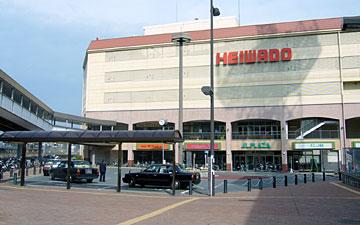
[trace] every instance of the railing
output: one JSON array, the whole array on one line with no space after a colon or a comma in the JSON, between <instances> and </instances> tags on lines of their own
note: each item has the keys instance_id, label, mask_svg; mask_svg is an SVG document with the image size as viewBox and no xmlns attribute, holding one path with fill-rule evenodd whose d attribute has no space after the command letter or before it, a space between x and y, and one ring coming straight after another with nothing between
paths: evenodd
<instances>
[{"instance_id":1,"label":"railing","mask_svg":"<svg viewBox=\"0 0 360 225\"><path fill-rule=\"evenodd\" d=\"M304 137L304 139L318 138L320 139L324 138L325 139L329 138L331 139L335 138L339 138L339 130L316 130L312 132ZM288 138L291 139L296 139L299 135L297 131L289 131L288 134Z\"/></svg>"},{"instance_id":2,"label":"railing","mask_svg":"<svg viewBox=\"0 0 360 225\"><path fill-rule=\"evenodd\" d=\"M193 140L209 140L210 138L210 132L183 132L184 139ZM224 140L226 139L226 135L225 132L215 132L214 135L214 139L220 140Z\"/></svg>"},{"instance_id":3,"label":"railing","mask_svg":"<svg viewBox=\"0 0 360 225\"><path fill-rule=\"evenodd\" d=\"M342 179L343 183L351 186L355 187L355 188L360 190L360 176L356 176L355 174L343 173L342 174Z\"/></svg>"},{"instance_id":4,"label":"railing","mask_svg":"<svg viewBox=\"0 0 360 225\"><path fill-rule=\"evenodd\" d=\"M23 107L5 95L0 93L0 107L1 107L14 114L21 118L22 118L35 125L43 129L44 130L50 130L52 129L52 125L46 120L37 116L32 113L27 109Z\"/></svg>"},{"instance_id":5,"label":"railing","mask_svg":"<svg viewBox=\"0 0 360 225\"><path fill-rule=\"evenodd\" d=\"M255 131L249 132L249 131L247 132L233 132L232 135L232 139L281 139L281 132L279 131Z\"/></svg>"}]
</instances>

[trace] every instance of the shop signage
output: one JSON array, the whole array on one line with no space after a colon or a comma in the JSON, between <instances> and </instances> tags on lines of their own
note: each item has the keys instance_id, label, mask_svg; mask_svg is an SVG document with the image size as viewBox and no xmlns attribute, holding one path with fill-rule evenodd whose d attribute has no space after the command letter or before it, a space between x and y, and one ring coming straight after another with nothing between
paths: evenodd
<instances>
[{"instance_id":1,"label":"shop signage","mask_svg":"<svg viewBox=\"0 0 360 225\"><path fill-rule=\"evenodd\" d=\"M280 49L271 49L249 50L245 50L229 52L220 53L216 53L216 66L219 66L222 61L223 66L224 65L249 64L254 63L272 62L289 61L292 59L292 48L284 48Z\"/></svg>"},{"instance_id":2,"label":"shop signage","mask_svg":"<svg viewBox=\"0 0 360 225\"><path fill-rule=\"evenodd\" d=\"M186 149L189 150L210 150L210 144L208 143L186 143L185 146ZM214 150L219 150L220 148L220 144L216 143L214 143Z\"/></svg>"},{"instance_id":3,"label":"shop signage","mask_svg":"<svg viewBox=\"0 0 360 225\"><path fill-rule=\"evenodd\" d=\"M243 149L270 149L271 147L270 143L268 142L252 142L248 143L243 143L242 146Z\"/></svg>"},{"instance_id":4,"label":"shop signage","mask_svg":"<svg viewBox=\"0 0 360 225\"><path fill-rule=\"evenodd\" d=\"M162 150L162 149L164 145L164 149L168 150L169 148L169 144L155 143L139 143L141 144L136 144L136 149L139 150Z\"/></svg>"},{"instance_id":5,"label":"shop signage","mask_svg":"<svg viewBox=\"0 0 360 225\"><path fill-rule=\"evenodd\" d=\"M360 142L353 142L352 144L353 148L360 148Z\"/></svg>"},{"instance_id":6,"label":"shop signage","mask_svg":"<svg viewBox=\"0 0 360 225\"><path fill-rule=\"evenodd\" d=\"M330 142L322 142L320 143L294 143L294 149L333 149L334 147L334 143Z\"/></svg>"}]
</instances>

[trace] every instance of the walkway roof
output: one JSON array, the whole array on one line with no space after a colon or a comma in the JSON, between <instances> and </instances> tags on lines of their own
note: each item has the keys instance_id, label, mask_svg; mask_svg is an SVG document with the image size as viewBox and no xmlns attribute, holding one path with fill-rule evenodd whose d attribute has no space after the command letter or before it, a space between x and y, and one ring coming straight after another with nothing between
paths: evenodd
<instances>
[{"instance_id":1,"label":"walkway roof","mask_svg":"<svg viewBox=\"0 0 360 225\"><path fill-rule=\"evenodd\" d=\"M169 143L182 142L183 140L181 135L178 130L169 130L165 131L159 130L149 130L123 131L94 131L87 130L83 131L11 131L5 132L0 135L0 141L11 142L62 142L82 144L91 143L112 143L116 144L124 142L126 143L145 142L164 142Z\"/></svg>"}]
</instances>

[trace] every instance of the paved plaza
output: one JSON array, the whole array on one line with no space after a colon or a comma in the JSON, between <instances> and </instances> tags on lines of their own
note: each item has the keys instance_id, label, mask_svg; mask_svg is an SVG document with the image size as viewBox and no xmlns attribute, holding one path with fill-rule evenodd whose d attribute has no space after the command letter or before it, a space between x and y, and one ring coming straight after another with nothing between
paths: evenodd
<instances>
[{"instance_id":1,"label":"paved plaza","mask_svg":"<svg viewBox=\"0 0 360 225\"><path fill-rule=\"evenodd\" d=\"M333 182L317 182L304 185L254 190L250 192L236 192L225 194L219 194L211 198L204 196L171 196L165 193L133 193L129 192L117 193L112 190L99 190L76 188L67 190L62 187L36 186L27 186L23 188L7 183L0 184L1 203L0 208L0 225L31 225L62 224L66 225L75 224L101 225L134 224L238 224L247 225L258 224L265 225L284 224L295 225L299 224L314 225L324 224L328 225L337 224L360 224L360 193L348 188L344 188L341 183Z\"/></svg>"}]
</instances>

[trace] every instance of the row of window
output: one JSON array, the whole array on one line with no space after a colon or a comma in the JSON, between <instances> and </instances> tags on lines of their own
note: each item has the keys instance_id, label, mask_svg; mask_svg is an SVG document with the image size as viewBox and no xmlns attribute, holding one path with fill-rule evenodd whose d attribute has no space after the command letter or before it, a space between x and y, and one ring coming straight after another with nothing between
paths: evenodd
<instances>
[{"instance_id":1,"label":"row of window","mask_svg":"<svg viewBox=\"0 0 360 225\"><path fill-rule=\"evenodd\" d=\"M0 93L11 99L16 103L29 111L35 115L46 120L50 123L52 119L52 114L48 112L44 109L31 100L4 80L0 79Z\"/></svg>"}]
</instances>

